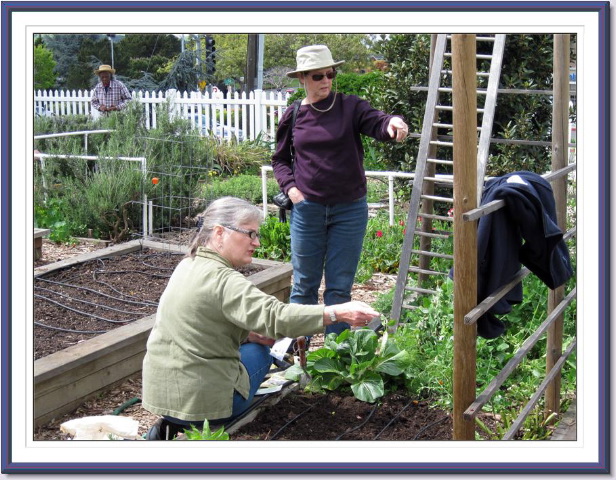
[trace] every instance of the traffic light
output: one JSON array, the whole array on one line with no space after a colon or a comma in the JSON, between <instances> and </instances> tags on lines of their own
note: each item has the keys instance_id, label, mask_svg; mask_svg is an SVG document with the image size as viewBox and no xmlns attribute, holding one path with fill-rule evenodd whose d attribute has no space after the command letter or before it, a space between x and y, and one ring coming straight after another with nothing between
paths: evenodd
<instances>
[{"instance_id":1,"label":"traffic light","mask_svg":"<svg viewBox=\"0 0 616 480\"><path fill-rule=\"evenodd\" d=\"M205 39L206 47L206 74L209 76L213 76L215 72L216 55L215 53L216 49L215 45L215 41L213 37L207 34Z\"/></svg>"}]
</instances>

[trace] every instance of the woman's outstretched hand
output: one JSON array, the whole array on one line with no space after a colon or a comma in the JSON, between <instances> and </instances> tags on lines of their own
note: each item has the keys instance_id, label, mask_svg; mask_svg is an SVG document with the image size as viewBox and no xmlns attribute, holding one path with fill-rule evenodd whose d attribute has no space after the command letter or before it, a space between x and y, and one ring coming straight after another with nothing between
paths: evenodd
<instances>
[{"instance_id":1,"label":"woman's outstretched hand","mask_svg":"<svg viewBox=\"0 0 616 480\"><path fill-rule=\"evenodd\" d=\"M392 117L388 125L387 130L391 138L398 142L402 142L406 138L408 134L408 127L406 123L399 117Z\"/></svg>"},{"instance_id":2,"label":"woman's outstretched hand","mask_svg":"<svg viewBox=\"0 0 616 480\"><path fill-rule=\"evenodd\" d=\"M352 301L346 303L327 306L325 309L324 314L325 324L328 325L332 324L330 317L330 311L333 310L337 322L344 322L354 327L360 327L368 325L372 319L380 316L380 313L364 302L356 301Z\"/></svg>"}]
</instances>

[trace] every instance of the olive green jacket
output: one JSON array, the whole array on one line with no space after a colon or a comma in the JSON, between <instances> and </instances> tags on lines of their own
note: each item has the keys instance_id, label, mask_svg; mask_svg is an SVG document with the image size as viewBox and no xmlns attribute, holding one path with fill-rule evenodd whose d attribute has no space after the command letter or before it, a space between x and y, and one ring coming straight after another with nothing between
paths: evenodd
<instances>
[{"instance_id":1,"label":"olive green jacket","mask_svg":"<svg viewBox=\"0 0 616 480\"><path fill-rule=\"evenodd\" d=\"M323 305L286 304L261 291L241 273L232 268L230 263L213 251L200 247L194 259L184 258L173 273L159 303L156 320L147 343L147 350L143 363L143 381L142 404L145 409L155 414L166 415L189 421L203 421L229 417L232 412L232 398L235 389L246 399L249 391L249 378L240 360L239 347L251 331L273 338L292 337L323 332Z\"/></svg>"}]
</instances>

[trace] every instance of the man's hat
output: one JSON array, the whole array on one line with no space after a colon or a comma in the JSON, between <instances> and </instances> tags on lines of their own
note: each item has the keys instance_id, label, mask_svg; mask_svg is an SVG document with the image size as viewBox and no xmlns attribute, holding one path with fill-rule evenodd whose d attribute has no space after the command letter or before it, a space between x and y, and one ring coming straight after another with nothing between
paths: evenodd
<instances>
[{"instance_id":1,"label":"man's hat","mask_svg":"<svg viewBox=\"0 0 616 480\"><path fill-rule=\"evenodd\" d=\"M109 65L103 64L96 70L93 72L96 74L98 74L102 72L110 72L111 74L115 74L115 69L114 69Z\"/></svg>"},{"instance_id":2,"label":"man's hat","mask_svg":"<svg viewBox=\"0 0 616 480\"><path fill-rule=\"evenodd\" d=\"M287 73L287 76L293 78L298 76L298 73L321 69L329 67L335 67L345 62L343 61L334 62L330 51L326 45L313 45L300 48L297 52L296 58L297 64L296 70Z\"/></svg>"}]
</instances>

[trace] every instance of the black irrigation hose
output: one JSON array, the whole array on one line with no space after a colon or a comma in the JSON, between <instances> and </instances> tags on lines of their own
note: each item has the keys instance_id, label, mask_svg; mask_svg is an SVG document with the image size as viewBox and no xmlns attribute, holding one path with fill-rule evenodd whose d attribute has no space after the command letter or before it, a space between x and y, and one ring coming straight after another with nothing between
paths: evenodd
<instances>
[{"instance_id":1,"label":"black irrigation hose","mask_svg":"<svg viewBox=\"0 0 616 480\"><path fill-rule=\"evenodd\" d=\"M42 290L59 296L71 300L100 308L114 311L120 313L143 316L145 314L142 312L133 312L119 309L112 307L91 302L77 298L71 297L67 295L42 287L36 287L35 285L34 289Z\"/></svg>"},{"instance_id":2,"label":"black irrigation hose","mask_svg":"<svg viewBox=\"0 0 616 480\"><path fill-rule=\"evenodd\" d=\"M429 424L421 429L420 430L415 436L412 440L417 440L418 437L424 432L430 428L431 428L449 419L449 415L445 417L440 419L436 421Z\"/></svg>"},{"instance_id":3,"label":"black irrigation hose","mask_svg":"<svg viewBox=\"0 0 616 480\"><path fill-rule=\"evenodd\" d=\"M373 439L373 440L377 440L384 431L414 402L412 401L411 401L403 407L383 428Z\"/></svg>"},{"instance_id":4,"label":"black irrigation hose","mask_svg":"<svg viewBox=\"0 0 616 480\"><path fill-rule=\"evenodd\" d=\"M44 328L65 332L71 333L90 334L103 334L108 332L108 330L98 331L85 331L55 327L39 323L41 322L39 322L34 321L34 325Z\"/></svg>"},{"instance_id":5,"label":"black irrigation hose","mask_svg":"<svg viewBox=\"0 0 616 480\"><path fill-rule=\"evenodd\" d=\"M149 277L170 279L170 275L165 275L151 274L151 273L134 270L96 270L92 273L94 274L94 279L97 280L96 275L99 274L109 274L107 275L116 274L120 274L131 273L150 276Z\"/></svg>"},{"instance_id":6,"label":"black irrigation hose","mask_svg":"<svg viewBox=\"0 0 616 480\"><path fill-rule=\"evenodd\" d=\"M147 306L152 306L156 307L158 305L156 303L148 302L143 302L131 300L127 300L106 294L90 288L71 284L62 282L53 281L39 276L36 280L38 281L42 281L61 286L73 288L93 293L108 298L115 300L121 301L125 303ZM128 297L128 295L117 291L119 293L124 297Z\"/></svg>"},{"instance_id":7,"label":"black irrigation hose","mask_svg":"<svg viewBox=\"0 0 616 480\"><path fill-rule=\"evenodd\" d=\"M93 314L81 311L68 306L61 303L38 294L34 294L34 297L39 298L45 301L52 303L61 308L63 308L78 314L94 318L103 321L110 323L128 323L136 320L137 319L129 320L113 320L109 319Z\"/></svg>"},{"instance_id":8,"label":"black irrigation hose","mask_svg":"<svg viewBox=\"0 0 616 480\"><path fill-rule=\"evenodd\" d=\"M376 410L379 406L379 404L375 402L374 406L364 421L358 425L344 432L337 436L334 440L339 440L343 437L348 433L355 432L353 431L358 430L366 424L370 419Z\"/></svg>"},{"instance_id":9,"label":"black irrigation hose","mask_svg":"<svg viewBox=\"0 0 616 480\"><path fill-rule=\"evenodd\" d=\"M285 429L291 424L301 417L307 413L324 400L323 399L323 398L316 403L310 406L290 420L277 430L268 440L273 440Z\"/></svg>"}]
</instances>

